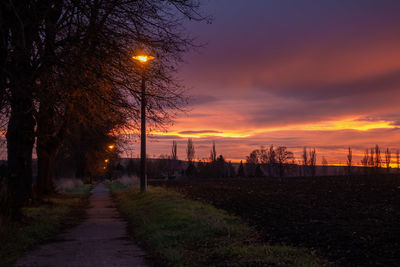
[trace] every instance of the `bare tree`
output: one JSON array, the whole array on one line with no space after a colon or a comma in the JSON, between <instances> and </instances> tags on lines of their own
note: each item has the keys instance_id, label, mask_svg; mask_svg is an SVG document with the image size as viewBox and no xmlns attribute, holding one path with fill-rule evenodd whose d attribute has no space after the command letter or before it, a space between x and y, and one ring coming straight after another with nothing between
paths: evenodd
<instances>
[{"instance_id":1,"label":"bare tree","mask_svg":"<svg viewBox=\"0 0 400 267\"><path fill-rule=\"evenodd\" d=\"M192 164L195 154L195 148L193 143L192 138L189 138L187 143L187 147L186 151L187 159L190 165L191 164Z\"/></svg>"},{"instance_id":2,"label":"bare tree","mask_svg":"<svg viewBox=\"0 0 400 267\"><path fill-rule=\"evenodd\" d=\"M369 156L369 149L366 149L365 153L364 151L364 155L362 159L361 160L361 165L362 165L364 170L364 174L368 174L369 168L370 157Z\"/></svg>"},{"instance_id":3,"label":"bare tree","mask_svg":"<svg viewBox=\"0 0 400 267\"><path fill-rule=\"evenodd\" d=\"M276 171L275 172L277 161L277 159L276 152L273 145L271 144L267 153L266 151L265 153L267 156L268 160L267 165L268 163L268 168L269 176L273 177L274 176Z\"/></svg>"},{"instance_id":4,"label":"bare tree","mask_svg":"<svg viewBox=\"0 0 400 267\"><path fill-rule=\"evenodd\" d=\"M375 147L375 167L378 171L379 167L380 169L382 164L381 152L380 148L377 144Z\"/></svg>"},{"instance_id":5,"label":"bare tree","mask_svg":"<svg viewBox=\"0 0 400 267\"><path fill-rule=\"evenodd\" d=\"M388 173L390 170L391 156L391 152L389 148L388 147L385 151L385 162Z\"/></svg>"},{"instance_id":6,"label":"bare tree","mask_svg":"<svg viewBox=\"0 0 400 267\"><path fill-rule=\"evenodd\" d=\"M307 172L309 160L308 157L307 149L308 148L304 147L302 157L303 172L303 176L307 176Z\"/></svg>"},{"instance_id":7,"label":"bare tree","mask_svg":"<svg viewBox=\"0 0 400 267\"><path fill-rule=\"evenodd\" d=\"M174 139L172 146L171 157L172 160L176 161L178 159L177 154L177 143Z\"/></svg>"},{"instance_id":8,"label":"bare tree","mask_svg":"<svg viewBox=\"0 0 400 267\"><path fill-rule=\"evenodd\" d=\"M275 149L274 151L274 146L272 145L270 145L268 153L268 163L273 165L274 164L277 162L276 153Z\"/></svg>"},{"instance_id":9,"label":"bare tree","mask_svg":"<svg viewBox=\"0 0 400 267\"><path fill-rule=\"evenodd\" d=\"M269 150L268 150L263 146L261 146L260 151L260 156L258 157L260 157L259 161L260 159L260 164L268 164L270 160L269 156L270 156Z\"/></svg>"},{"instance_id":10,"label":"bare tree","mask_svg":"<svg viewBox=\"0 0 400 267\"><path fill-rule=\"evenodd\" d=\"M279 175L279 177L283 177L285 173L285 167L287 167L289 160L293 159L293 153L287 150L288 149L284 146L280 146L275 150L276 154L276 157L278 165Z\"/></svg>"},{"instance_id":11,"label":"bare tree","mask_svg":"<svg viewBox=\"0 0 400 267\"><path fill-rule=\"evenodd\" d=\"M215 146L215 142L213 141L212 149L210 153L210 161L212 162L216 162L217 158L217 155Z\"/></svg>"},{"instance_id":12,"label":"bare tree","mask_svg":"<svg viewBox=\"0 0 400 267\"><path fill-rule=\"evenodd\" d=\"M361 160L361 165L364 167L368 167L369 163L369 150L367 149L364 153L364 155L362 159Z\"/></svg>"},{"instance_id":13,"label":"bare tree","mask_svg":"<svg viewBox=\"0 0 400 267\"><path fill-rule=\"evenodd\" d=\"M349 147L348 150L347 159L346 159L348 171L348 175L351 175L352 171L353 159L353 155L351 147Z\"/></svg>"},{"instance_id":14,"label":"bare tree","mask_svg":"<svg viewBox=\"0 0 400 267\"><path fill-rule=\"evenodd\" d=\"M252 151L249 156L246 157L246 166L245 164L246 169L245 171L248 176L255 176L257 167L260 165L260 157L261 153L259 149L256 149Z\"/></svg>"},{"instance_id":15,"label":"bare tree","mask_svg":"<svg viewBox=\"0 0 400 267\"><path fill-rule=\"evenodd\" d=\"M244 162L240 161L240 164L238 168L237 175L239 177L243 177L247 176L245 174L243 163Z\"/></svg>"},{"instance_id":16,"label":"bare tree","mask_svg":"<svg viewBox=\"0 0 400 267\"><path fill-rule=\"evenodd\" d=\"M311 149L310 148L309 155L309 164L311 172L311 175L314 176L315 176L316 172L316 163L317 157L315 148Z\"/></svg>"},{"instance_id":17,"label":"bare tree","mask_svg":"<svg viewBox=\"0 0 400 267\"><path fill-rule=\"evenodd\" d=\"M370 150L369 162L368 160L368 166L373 167L375 166L375 151L372 147Z\"/></svg>"}]
</instances>

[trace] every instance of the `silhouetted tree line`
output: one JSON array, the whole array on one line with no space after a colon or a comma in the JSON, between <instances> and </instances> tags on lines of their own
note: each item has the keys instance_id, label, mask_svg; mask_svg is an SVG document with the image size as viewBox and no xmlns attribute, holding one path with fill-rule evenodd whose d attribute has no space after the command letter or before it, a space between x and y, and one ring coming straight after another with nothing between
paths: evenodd
<instances>
[{"instance_id":1,"label":"silhouetted tree line","mask_svg":"<svg viewBox=\"0 0 400 267\"><path fill-rule=\"evenodd\" d=\"M286 146L280 146L275 148L272 144L269 148L262 147L259 149L253 150L247 158L246 163L244 168L244 172L245 176L252 177L263 177L267 176L272 177L283 177L290 170L294 164L294 160L293 153L287 150Z\"/></svg>"},{"instance_id":2,"label":"silhouetted tree line","mask_svg":"<svg viewBox=\"0 0 400 267\"><path fill-rule=\"evenodd\" d=\"M210 157L207 159L199 160L196 164L193 160L195 154L195 150L193 142L189 137L186 150L187 162L187 166L184 174L188 177L211 178L222 178L235 177L236 175L235 170L231 162L226 162L222 155L217 156L215 142L213 142L212 147L210 153Z\"/></svg>"},{"instance_id":3,"label":"silhouetted tree line","mask_svg":"<svg viewBox=\"0 0 400 267\"><path fill-rule=\"evenodd\" d=\"M178 160L177 151L177 143L173 140L171 151L171 155L162 155L157 159L149 159L147 164L150 166L147 174L150 179L173 179L184 177L190 179L213 178L248 178L273 177L331 175L376 174L383 173L384 167L389 174L391 168L390 164L395 163L398 170L400 169L400 154L398 149L394 157L388 147L384 152L384 157L382 158L379 146L366 150L364 157L361 161L363 168L357 167L353 157L353 151L351 147L347 148L346 162L346 166L334 166L330 167L326 158L322 155L321 165L317 167L317 152L315 148L310 148L304 147L299 161L295 160L293 152L289 151L286 146L280 146L276 147L272 145L266 148L262 146L258 149L253 150L246 158L245 162L242 161L238 164L232 164L229 160L228 163L222 155L217 156L216 145L214 141L211 146L209 158L195 161L195 145L192 139L189 138L186 146L186 160ZM130 159L123 173L125 175L138 175L140 170L139 159ZM328 168L338 168L333 172L328 173Z\"/></svg>"},{"instance_id":4,"label":"silhouetted tree line","mask_svg":"<svg viewBox=\"0 0 400 267\"><path fill-rule=\"evenodd\" d=\"M384 155L382 159L382 154L381 149L379 145L375 145L375 147L365 150L364 155L361 161L361 164L364 168L364 174L378 174L382 173L385 167L388 174L390 171L392 162L396 164L397 170L400 170L400 151L396 149L395 160L394 162L392 158L392 152L388 147L383 153Z\"/></svg>"}]
</instances>

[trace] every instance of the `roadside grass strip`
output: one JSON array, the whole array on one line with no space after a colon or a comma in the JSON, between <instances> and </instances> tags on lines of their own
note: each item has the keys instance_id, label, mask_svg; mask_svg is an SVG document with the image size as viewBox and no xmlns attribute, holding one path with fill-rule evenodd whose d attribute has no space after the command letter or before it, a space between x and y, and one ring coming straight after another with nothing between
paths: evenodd
<instances>
[{"instance_id":1,"label":"roadside grass strip","mask_svg":"<svg viewBox=\"0 0 400 267\"><path fill-rule=\"evenodd\" d=\"M12 266L23 253L36 245L53 237L67 226L76 224L80 219L87 203L86 197L91 189L91 186L83 185L70 190L69 195L56 195L47 199L39 205L35 205L23 208L24 219L24 223L15 223L2 225L0 229L0 266L5 267Z\"/></svg>"},{"instance_id":2,"label":"roadside grass strip","mask_svg":"<svg viewBox=\"0 0 400 267\"><path fill-rule=\"evenodd\" d=\"M324 262L304 249L282 246L270 246L259 242L259 237L256 231L245 223L238 217L230 215L225 211L200 202L186 199L179 193L159 187L150 187L147 193L143 194L136 189L125 189L119 184L110 183L109 187L113 192L120 211L129 220L130 230L135 239L142 243L151 251L165 264L169 266L295 266L320 266Z\"/></svg>"}]
</instances>

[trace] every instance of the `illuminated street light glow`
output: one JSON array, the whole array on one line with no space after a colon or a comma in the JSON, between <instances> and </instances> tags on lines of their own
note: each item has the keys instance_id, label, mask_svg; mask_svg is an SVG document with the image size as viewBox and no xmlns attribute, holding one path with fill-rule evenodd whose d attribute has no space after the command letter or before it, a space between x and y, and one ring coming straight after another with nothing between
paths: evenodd
<instances>
[{"instance_id":1,"label":"illuminated street light glow","mask_svg":"<svg viewBox=\"0 0 400 267\"><path fill-rule=\"evenodd\" d=\"M155 57L147 55L136 55L138 56L133 56L132 58L141 62L144 63L155 58Z\"/></svg>"},{"instance_id":2,"label":"illuminated street light glow","mask_svg":"<svg viewBox=\"0 0 400 267\"><path fill-rule=\"evenodd\" d=\"M114 145L109 145L108 147L109 149L113 149L114 147Z\"/></svg>"},{"instance_id":3,"label":"illuminated street light glow","mask_svg":"<svg viewBox=\"0 0 400 267\"><path fill-rule=\"evenodd\" d=\"M105 163L108 163L109 161L109 159L105 159Z\"/></svg>"}]
</instances>

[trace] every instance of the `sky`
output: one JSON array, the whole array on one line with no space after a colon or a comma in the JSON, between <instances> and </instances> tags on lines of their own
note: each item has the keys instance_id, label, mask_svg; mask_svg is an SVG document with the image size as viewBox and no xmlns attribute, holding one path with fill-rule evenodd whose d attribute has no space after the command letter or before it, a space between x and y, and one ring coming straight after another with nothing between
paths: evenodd
<instances>
[{"instance_id":1,"label":"sky","mask_svg":"<svg viewBox=\"0 0 400 267\"><path fill-rule=\"evenodd\" d=\"M187 88L190 99L186 113L179 114L167 133L153 132L148 145L148 153L151 157L170 153L173 139L178 142L178 157L184 160L187 138L193 138L197 159L209 158L212 142L215 141L217 153L234 162L245 160L252 150L268 145L285 146L299 158L303 147L315 147L317 151L317 163L321 162L323 155L330 164L345 163L347 147L352 147L355 161L359 162L365 149L379 144L384 150L388 147L394 152L400 148L400 15L400 1L396 0L279 0L212 0L203 2L202 12L213 17L212 24L187 22L186 29L203 47L184 56L185 61L177 74ZM137 155L140 150L138 146L134 149Z\"/></svg>"}]
</instances>

